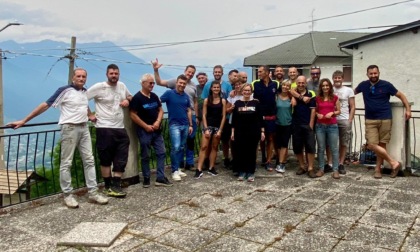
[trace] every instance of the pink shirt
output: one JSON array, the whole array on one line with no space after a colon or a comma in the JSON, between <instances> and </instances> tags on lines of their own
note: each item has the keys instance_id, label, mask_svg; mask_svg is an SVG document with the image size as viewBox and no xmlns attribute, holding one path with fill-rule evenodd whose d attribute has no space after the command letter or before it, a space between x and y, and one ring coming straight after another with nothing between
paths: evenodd
<instances>
[{"instance_id":1,"label":"pink shirt","mask_svg":"<svg viewBox=\"0 0 420 252\"><path fill-rule=\"evenodd\" d=\"M334 97L332 101L324 101L323 98L322 98L318 96L316 98L316 103L318 111L317 110L318 114L321 114L325 116L327 114L335 111L336 104L338 99L338 96L334 95ZM328 119L327 118L317 119L317 123L328 124L336 124L337 122L337 118L334 116Z\"/></svg>"}]
</instances>

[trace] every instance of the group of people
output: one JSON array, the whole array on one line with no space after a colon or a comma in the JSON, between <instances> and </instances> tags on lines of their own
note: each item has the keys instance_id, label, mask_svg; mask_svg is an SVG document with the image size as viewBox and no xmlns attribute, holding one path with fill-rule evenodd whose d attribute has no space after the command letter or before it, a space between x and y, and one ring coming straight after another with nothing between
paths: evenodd
<instances>
[{"instance_id":1,"label":"group of people","mask_svg":"<svg viewBox=\"0 0 420 252\"><path fill-rule=\"evenodd\" d=\"M354 90L343 85L344 75L342 71L335 71L331 79L321 77L321 69L315 66L310 69L311 78L307 80L294 66L288 69L288 80L282 67L278 65L272 73L268 66L259 66L258 79L249 84L246 73L235 70L229 72L229 82L222 80L223 67L217 64L213 69L214 80L208 80L207 74L202 72L195 75L196 69L193 65L188 65L183 73L175 79L165 80L160 78L159 69L162 65L157 59L152 62L153 74L144 74L140 80L142 89L133 96L119 79L119 67L111 63L107 68L107 81L95 84L86 91L84 87L88 73L82 68L75 69L71 84L59 88L47 101L42 103L23 119L7 124L17 129L52 106L60 108L61 144L60 185L65 196L64 203L70 208L78 208L78 203L72 193L70 169L76 147L81 154L90 201L100 204L108 204L108 198L98 191L90 136L87 120L94 122L96 129L96 145L105 186L104 195L114 197L125 197L126 193L121 188L121 178L127 165L129 140L124 124L123 108L129 108L131 120L135 123L141 151L141 164L144 188L150 187L150 157L152 147L156 156L156 166L157 170L155 186L173 186L172 182L164 174L164 163L166 152L162 129L163 112L162 103L166 103L168 114L172 181L179 181L186 176L185 170L195 170L195 179L202 178L205 168L212 177L218 175L215 164L220 142L223 150L223 166L232 169L239 181L254 182L259 143L262 155L261 164L269 171L285 172L290 138L292 137L293 150L299 162L298 175L308 174L310 178L321 177L327 172L332 171L332 178L339 179L341 174L345 174L344 161L351 134L351 127L355 112L354 94L363 93L366 116L366 137L368 148L374 151L378 157L374 177L381 178L381 165L385 159L392 167L391 177L395 177L402 165L387 153L386 146L390 139L392 117L389 99L392 94L401 99L406 109L406 120L411 117L410 106L405 96L390 83L379 79L379 67L373 64L366 69L369 80L360 83ZM197 168L194 167L194 141L197 130L201 130L202 134ZM153 91L155 84L169 88L160 98ZM90 111L88 102L92 98L95 102L95 114ZM319 167L315 173L314 164L316 145ZM271 163L273 154L277 156L275 167ZM191 80L196 76L198 85ZM328 156L325 164L325 152Z\"/></svg>"}]
</instances>

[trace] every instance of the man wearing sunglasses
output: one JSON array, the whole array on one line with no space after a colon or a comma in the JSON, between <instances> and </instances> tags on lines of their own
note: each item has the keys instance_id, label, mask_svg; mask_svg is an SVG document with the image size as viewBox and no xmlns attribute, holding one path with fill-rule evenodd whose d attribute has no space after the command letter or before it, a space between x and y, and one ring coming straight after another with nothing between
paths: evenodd
<instances>
[{"instance_id":1,"label":"man wearing sunglasses","mask_svg":"<svg viewBox=\"0 0 420 252\"><path fill-rule=\"evenodd\" d=\"M411 109L406 97L402 92L397 90L390 82L379 79L380 74L378 65L371 65L367 67L367 74L368 80L361 82L355 89L355 94L362 93L365 106L365 135L369 149L375 152L377 156L374 178L378 179L382 178L381 169L381 165L384 159L390 164L392 170L391 174L391 178L395 178L401 168L401 164L390 156L386 149L386 146L389 142L391 137L392 117L391 106L389 100L391 95L399 98L405 107L405 119L408 120L411 116Z\"/></svg>"},{"instance_id":2,"label":"man wearing sunglasses","mask_svg":"<svg viewBox=\"0 0 420 252\"><path fill-rule=\"evenodd\" d=\"M307 87L310 90L312 90L316 92L318 91L319 82L321 73L321 70L319 66L312 66L310 70L310 72L311 78L308 80Z\"/></svg>"}]
</instances>

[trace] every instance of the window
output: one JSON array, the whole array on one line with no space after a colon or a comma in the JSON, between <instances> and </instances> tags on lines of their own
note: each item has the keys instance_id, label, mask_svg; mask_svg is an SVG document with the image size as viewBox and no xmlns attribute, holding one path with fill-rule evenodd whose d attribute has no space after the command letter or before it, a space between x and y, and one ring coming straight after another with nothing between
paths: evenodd
<instances>
[{"instance_id":1,"label":"window","mask_svg":"<svg viewBox=\"0 0 420 252\"><path fill-rule=\"evenodd\" d=\"M343 65L343 69L344 77L343 81L346 82L352 82L352 67L349 65Z\"/></svg>"}]
</instances>

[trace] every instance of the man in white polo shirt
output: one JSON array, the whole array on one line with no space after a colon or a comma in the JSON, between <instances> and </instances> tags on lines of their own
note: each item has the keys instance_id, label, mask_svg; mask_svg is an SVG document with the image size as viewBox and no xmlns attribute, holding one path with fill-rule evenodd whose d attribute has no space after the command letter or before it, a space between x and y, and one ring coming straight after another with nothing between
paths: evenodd
<instances>
[{"instance_id":1,"label":"man in white polo shirt","mask_svg":"<svg viewBox=\"0 0 420 252\"><path fill-rule=\"evenodd\" d=\"M59 88L47 101L42 103L23 119L19 121L13 122L8 124L16 129L22 126L33 118L43 113L51 106L60 108L60 113L59 124L61 127L61 149L60 172L60 186L65 196L64 202L68 208L78 208L79 204L71 193L73 189L71 182L71 169L75 148L77 147L83 162L84 171L86 183L89 193L89 201L100 204L107 204L109 199L98 193L94 160L92 152L91 138L87 124L88 118L88 100L86 94L86 89L82 86L86 85L87 73L83 68L78 68L74 70L71 84Z\"/></svg>"}]
</instances>

